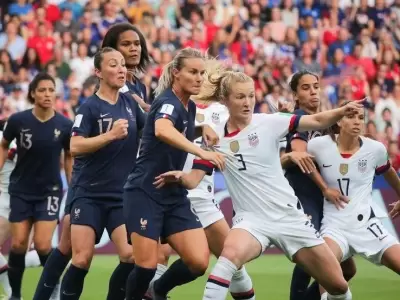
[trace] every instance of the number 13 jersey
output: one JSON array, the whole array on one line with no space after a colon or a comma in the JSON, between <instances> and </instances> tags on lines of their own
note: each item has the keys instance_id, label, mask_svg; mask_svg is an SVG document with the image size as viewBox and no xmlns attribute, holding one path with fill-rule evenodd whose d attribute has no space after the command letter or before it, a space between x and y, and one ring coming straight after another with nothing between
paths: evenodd
<instances>
[{"instance_id":1,"label":"number 13 jersey","mask_svg":"<svg viewBox=\"0 0 400 300\"><path fill-rule=\"evenodd\" d=\"M338 210L333 203L324 200L324 216L322 222L324 224L333 224L340 227L354 227L354 224L361 226L367 222L371 215L372 191L372 187L374 176L382 174L390 168L390 164L385 146L381 143L365 137L360 137L360 147L358 151L351 155L341 154L338 149L336 142L329 136L313 138L308 144L307 151L314 156L316 161L320 168L320 172L327 185L331 188L337 189L343 195L347 197L351 201L342 209Z\"/></svg>"}]
</instances>

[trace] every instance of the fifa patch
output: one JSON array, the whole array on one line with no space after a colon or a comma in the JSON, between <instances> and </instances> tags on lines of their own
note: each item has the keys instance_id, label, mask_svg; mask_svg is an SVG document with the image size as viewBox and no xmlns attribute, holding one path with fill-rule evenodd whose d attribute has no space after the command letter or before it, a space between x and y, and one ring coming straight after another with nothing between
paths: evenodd
<instances>
[{"instance_id":1,"label":"fifa patch","mask_svg":"<svg viewBox=\"0 0 400 300\"><path fill-rule=\"evenodd\" d=\"M170 115L172 115L174 108L174 106L170 104L164 104L161 108L160 113Z\"/></svg>"},{"instance_id":2,"label":"fifa patch","mask_svg":"<svg viewBox=\"0 0 400 300\"><path fill-rule=\"evenodd\" d=\"M257 133L253 133L249 135L248 134L249 145L254 148L255 146L256 148L259 143L259 139Z\"/></svg>"},{"instance_id":3,"label":"fifa patch","mask_svg":"<svg viewBox=\"0 0 400 300\"><path fill-rule=\"evenodd\" d=\"M205 118L204 114L197 113L196 116L196 121L199 123L201 123L205 121Z\"/></svg>"},{"instance_id":4,"label":"fifa patch","mask_svg":"<svg viewBox=\"0 0 400 300\"><path fill-rule=\"evenodd\" d=\"M340 164L339 168L339 172L343 175L346 175L348 172L348 164Z\"/></svg>"},{"instance_id":5,"label":"fifa patch","mask_svg":"<svg viewBox=\"0 0 400 300\"><path fill-rule=\"evenodd\" d=\"M238 152L240 148L239 143L238 141L233 141L231 142L230 143L230 149L233 153L237 153Z\"/></svg>"},{"instance_id":6,"label":"fifa patch","mask_svg":"<svg viewBox=\"0 0 400 300\"><path fill-rule=\"evenodd\" d=\"M358 165L358 169L360 173L365 173L365 172L367 168L367 160L359 160Z\"/></svg>"}]
</instances>

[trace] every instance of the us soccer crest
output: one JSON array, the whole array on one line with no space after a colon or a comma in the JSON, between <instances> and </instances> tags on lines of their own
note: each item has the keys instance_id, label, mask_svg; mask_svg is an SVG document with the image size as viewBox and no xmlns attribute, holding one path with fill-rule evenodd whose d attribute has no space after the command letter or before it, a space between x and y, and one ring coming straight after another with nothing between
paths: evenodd
<instances>
[{"instance_id":1,"label":"us soccer crest","mask_svg":"<svg viewBox=\"0 0 400 300\"><path fill-rule=\"evenodd\" d=\"M220 122L220 118L219 113L212 113L212 121L214 124L218 124Z\"/></svg>"},{"instance_id":2,"label":"us soccer crest","mask_svg":"<svg viewBox=\"0 0 400 300\"><path fill-rule=\"evenodd\" d=\"M197 113L196 116L196 121L200 123L204 122L205 121L205 117L204 114Z\"/></svg>"},{"instance_id":3,"label":"us soccer crest","mask_svg":"<svg viewBox=\"0 0 400 300\"><path fill-rule=\"evenodd\" d=\"M358 165L358 169L360 173L365 173L365 172L367 168L367 160L359 160Z\"/></svg>"},{"instance_id":4,"label":"us soccer crest","mask_svg":"<svg viewBox=\"0 0 400 300\"><path fill-rule=\"evenodd\" d=\"M230 149L233 153L237 153L238 152L240 148L239 146L239 142L237 141L232 141L230 144Z\"/></svg>"},{"instance_id":5,"label":"us soccer crest","mask_svg":"<svg viewBox=\"0 0 400 300\"><path fill-rule=\"evenodd\" d=\"M259 139L257 133L253 133L249 135L248 136L249 143L251 147L256 147L259 143Z\"/></svg>"},{"instance_id":6,"label":"us soccer crest","mask_svg":"<svg viewBox=\"0 0 400 300\"><path fill-rule=\"evenodd\" d=\"M340 164L339 171L342 175L346 175L348 172L348 164Z\"/></svg>"},{"instance_id":7,"label":"us soccer crest","mask_svg":"<svg viewBox=\"0 0 400 300\"><path fill-rule=\"evenodd\" d=\"M61 131L57 129L55 129L54 132L54 139L57 140L59 138Z\"/></svg>"}]
</instances>

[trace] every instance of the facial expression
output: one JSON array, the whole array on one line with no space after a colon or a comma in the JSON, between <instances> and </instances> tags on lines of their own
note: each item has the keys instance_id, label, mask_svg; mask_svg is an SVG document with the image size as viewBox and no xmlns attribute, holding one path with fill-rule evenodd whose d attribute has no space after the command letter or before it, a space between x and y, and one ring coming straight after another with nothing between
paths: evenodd
<instances>
[{"instance_id":1,"label":"facial expression","mask_svg":"<svg viewBox=\"0 0 400 300\"><path fill-rule=\"evenodd\" d=\"M117 45L117 50L121 52L125 59L127 66L132 68L138 65L140 61L142 48L138 34L132 30L128 30L120 34Z\"/></svg>"},{"instance_id":2,"label":"facial expression","mask_svg":"<svg viewBox=\"0 0 400 300\"><path fill-rule=\"evenodd\" d=\"M205 68L205 61L201 58L189 58L184 60L183 67L179 70L174 69L173 72L175 79L180 85L185 93L192 95L196 95L199 94L201 86L204 80Z\"/></svg>"},{"instance_id":3,"label":"facial expression","mask_svg":"<svg viewBox=\"0 0 400 300\"><path fill-rule=\"evenodd\" d=\"M55 87L54 83L50 80L41 80L38 84L36 88L31 92L31 96L34 98L35 102L35 106L39 106L39 107L44 109L48 108L52 108L55 102L56 94Z\"/></svg>"},{"instance_id":4,"label":"facial expression","mask_svg":"<svg viewBox=\"0 0 400 300\"><path fill-rule=\"evenodd\" d=\"M339 124L341 133L352 136L357 137L361 134L364 127L364 121L365 117L364 114L364 110L365 109L361 108L352 115L344 117L337 123Z\"/></svg>"},{"instance_id":5,"label":"facial expression","mask_svg":"<svg viewBox=\"0 0 400 300\"><path fill-rule=\"evenodd\" d=\"M319 107L320 103L320 84L317 78L310 74L306 74L301 77L299 81L296 93L294 93L294 98L298 101L300 106L315 110Z\"/></svg>"},{"instance_id":6,"label":"facial expression","mask_svg":"<svg viewBox=\"0 0 400 300\"><path fill-rule=\"evenodd\" d=\"M231 85L231 90L230 88L228 99L224 99L223 102L227 107L232 118L238 120L249 120L253 114L255 103L255 89L253 81L249 81L245 82L237 82Z\"/></svg>"},{"instance_id":7,"label":"facial expression","mask_svg":"<svg viewBox=\"0 0 400 300\"><path fill-rule=\"evenodd\" d=\"M101 64L101 70L96 69L96 75L106 84L113 88L121 88L125 85L126 77L127 70L125 64L125 60L123 56L120 52L116 51L111 51L113 52L108 52L103 54L103 58Z\"/></svg>"}]
</instances>

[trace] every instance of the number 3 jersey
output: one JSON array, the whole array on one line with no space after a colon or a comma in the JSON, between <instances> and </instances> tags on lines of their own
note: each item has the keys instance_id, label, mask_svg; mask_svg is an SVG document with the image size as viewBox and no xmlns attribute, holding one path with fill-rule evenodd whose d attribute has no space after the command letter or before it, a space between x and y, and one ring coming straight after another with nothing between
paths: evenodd
<instances>
[{"instance_id":1,"label":"number 3 jersey","mask_svg":"<svg viewBox=\"0 0 400 300\"><path fill-rule=\"evenodd\" d=\"M229 116L228 109L223 105L218 103L214 103L206 107L198 104L197 103L195 125L196 127L204 125L208 125L216 131L221 124L225 124ZM214 178L213 174L211 175L206 175L197 187L197 188L188 191L188 198L193 198L208 199L212 200L214 196ZM193 165L194 155L188 153L187 159L183 171L185 172L189 172ZM201 136L193 142L200 147L203 143L203 140Z\"/></svg>"},{"instance_id":2,"label":"number 3 jersey","mask_svg":"<svg viewBox=\"0 0 400 300\"><path fill-rule=\"evenodd\" d=\"M382 174L390 168L390 164L385 146L381 143L365 137L360 137L360 149L352 155L346 155L340 153L336 143L329 135L312 139L308 144L307 151L314 156L317 163L320 169L320 173L328 186L339 191L351 201L342 209L338 210L335 205L328 201L324 201L324 213L323 224L333 224L337 226L345 228L357 223L361 226L367 222L371 215L372 191L372 187L374 176Z\"/></svg>"},{"instance_id":3,"label":"number 3 jersey","mask_svg":"<svg viewBox=\"0 0 400 300\"><path fill-rule=\"evenodd\" d=\"M226 155L226 167L223 172L228 190L231 195L235 212L249 212L269 220L278 220L292 213L297 213L298 200L284 175L280 162L279 141L288 133L296 130L301 116L276 113L278 114L254 114L250 124L242 130L228 134L225 125L219 126L218 131L220 142L213 149ZM194 167L210 173L211 164L202 160L195 160Z\"/></svg>"}]
</instances>

